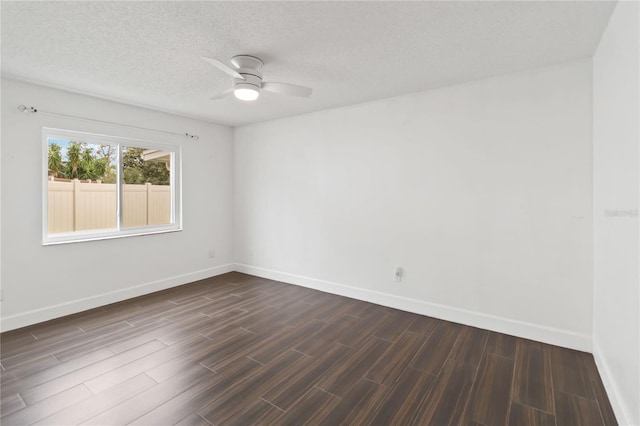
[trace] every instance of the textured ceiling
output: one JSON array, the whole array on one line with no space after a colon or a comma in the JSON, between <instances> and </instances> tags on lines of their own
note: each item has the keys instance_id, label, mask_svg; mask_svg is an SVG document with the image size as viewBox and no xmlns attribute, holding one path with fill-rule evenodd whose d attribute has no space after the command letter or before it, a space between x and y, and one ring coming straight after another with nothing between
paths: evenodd
<instances>
[{"instance_id":1,"label":"textured ceiling","mask_svg":"<svg viewBox=\"0 0 640 426\"><path fill-rule=\"evenodd\" d=\"M541 66L593 55L615 5L611 2L513 2L80 2L1 2L2 75L236 126L439 87L508 72ZM231 85L230 77L200 60L201 55L227 60L236 54L251 54L264 59L264 81L281 81L313 87L314 93L309 100L263 93L255 103L245 103L232 97L219 101L208 101L209 96Z\"/></svg>"}]
</instances>

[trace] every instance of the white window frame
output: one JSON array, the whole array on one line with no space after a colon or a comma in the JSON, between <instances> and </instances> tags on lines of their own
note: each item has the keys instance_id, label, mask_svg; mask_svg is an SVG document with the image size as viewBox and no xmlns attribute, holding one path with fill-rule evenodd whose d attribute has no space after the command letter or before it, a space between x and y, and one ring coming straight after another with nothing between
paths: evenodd
<instances>
[{"instance_id":1,"label":"white window frame","mask_svg":"<svg viewBox=\"0 0 640 426\"><path fill-rule=\"evenodd\" d=\"M181 165L181 146L138 139L51 128L43 127L42 134L43 148L42 169L43 173L42 184L42 245L50 245L72 243L173 232L182 231ZM116 198L116 228L48 234L48 140L51 138L80 141L95 144L117 145ZM171 152L171 171L170 175L171 191L171 223L163 225L155 225L122 228L122 191L124 180L122 169L122 146L130 146L138 148L157 149Z\"/></svg>"}]
</instances>

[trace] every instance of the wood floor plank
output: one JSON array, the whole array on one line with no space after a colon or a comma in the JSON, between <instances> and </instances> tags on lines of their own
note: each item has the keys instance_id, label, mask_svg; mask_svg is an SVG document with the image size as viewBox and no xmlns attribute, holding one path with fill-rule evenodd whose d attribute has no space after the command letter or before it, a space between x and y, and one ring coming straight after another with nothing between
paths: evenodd
<instances>
[{"instance_id":1,"label":"wood floor plank","mask_svg":"<svg viewBox=\"0 0 640 426\"><path fill-rule=\"evenodd\" d=\"M136 303L124 303L120 305L116 305L111 307L105 307L106 314L101 314L93 315L87 318L82 318L77 321L77 327L86 333L94 332L94 330L99 329L119 323L126 323L132 325L128 320L132 318L136 313L141 311L156 312L165 312L172 304L165 300L164 301L151 304L143 309Z\"/></svg>"},{"instance_id":2,"label":"wood floor plank","mask_svg":"<svg viewBox=\"0 0 640 426\"><path fill-rule=\"evenodd\" d=\"M295 345L295 349L311 356L317 356L323 353L326 347L336 341L343 331L357 326L364 320L346 315L341 315L338 320L327 323L315 333L309 334L306 338L301 340Z\"/></svg>"},{"instance_id":3,"label":"wood floor plank","mask_svg":"<svg viewBox=\"0 0 640 426\"><path fill-rule=\"evenodd\" d=\"M351 304L346 300L338 301L330 305L320 303L314 305L312 304L306 312L296 315L294 315L286 321L286 324L291 325L298 325L304 321L308 321L312 319L321 320L327 320L331 318L336 318L347 313Z\"/></svg>"},{"instance_id":4,"label":"wood floor plank","mask_svg":"<svg viewBox=\"0 0 640 426\"><path fill-rule=\"evenodd\" d=\"M326 352L313 361L308 367L291 376L287 377L261 396L264 400L284 410L289 410L298 400L302 398L312 386L325 375L331 373L331 368L337 363L346 357L352 351L349 347L336 343L326 349Z\"/></svg>"},{"instance_id":5,"label":"wood floor plank","mask_svg":"<svg viewBox=\"0 0 640 426\"><path fill-rule=\"evenodd\" d=\"M162 306L162 309L146 309L133 315L126 317L126 322L134 326L139 326L158 321L159 320L164 319L165 315L170 316L174 313L178 313L185 309L185 306L180 305L170 301L171 300L165 300ZM213 301L200 297L194 302L200 306Z\"/></svg>"},{"instance_id":6,"label":"wood floor plank","mask_svg":"<svg viewBox=\"0 0 640 426\"><path fill-rule=\"evenodd\" d=\"M406 369L402 375L387 395L385 401L378 409L371 423L377 425L410 425L418 414L422 403L424 399L430 392L436 380L435 376L411 369Z\"/></svg>"},{"instance_id":7,"label":"wood floor plank","mask_svg":"<svg viewBox=\"0 0 640 426\"><path fill-rule=\"evenodd\" d=\"M497 355L487 353L479 368L478 376L473 389L465 415L468 420L482 424L491 426L496 425L505 425L509 411L514 360Z\"/></svg>"},{"instance_id":8,"label":"wood floor plank","mask_svg":"<svg viewBox=\"0 0 640 426\"><path fill-rule=\"evenodd\" d=\"M198 334L208 338L213 341L219 340L221 338L225 338L229 335L229 331L236 332L242 327L235 323L248 315L248 311L235 308L224 312L217 313L209 317L208 327L204 328L197 333Z\"/></svg>"},{"instance_id":9,"label":"wood floor plank","mask_svg":"<svg viewBox=\"0 0 640 426\"><path fill-rule=\"evenodd\" d=\"M361 319L372 318L376 318L377 315L385 315L392 318L398 311L396 310L391 310L383 306L355 299L348 299L348 303L343 307L342 312L343 314L352 316Z\"/></svg>"},{"instance_id":10,"label":"wood floor plank","mask_svg":"<svg viewBox=\"0 0 640 426\"><path fill-rule=\"evenodd\" d=\"M237 307L243 309L249 308L249 310L256 308L261 308L269 306L279 308L282 306L283 301L281 296L271 293L267 289L257 286L258 287L245 292L233 293L241 296L243 302Z\"/></svg>"},{"instance_id":11,"label":"wood floor plank","mask_svg":"<svg viewBox=\"0 0 640 426\"><path fill-rule=\"evenodd\" d=\"M305 418L305 425L318 425L325 415L340 403L340 398L317 388L312 388L301 400L286 413L277 419L278 425L285 426L296 426L300 424L300 419Z\"/></svg>"},{"instance_id":12,"label":"wood floor plank","mask_svg":"<svg viewBox=\"0 0 640 426\"><path fill-rule=\"evenodd\" d=\"M242 378L234 383L232 388L220 393L218 397L213 398L208 404L197 411L199 415L214 424L225 424L231 421L242 413L246 408L246 402L257 400L260 396L282 380L282 376L287 371L294 371L295 366L303 366L308 364L299 362L304 359L310 364L311 359L307 356L299 352L289 350L276 359L271 363L260 370L254 375Z\"/></svg>"},{"instance_id":13,"label":"wood floor plank","mask_svg":"<svg viewBox=\"0 0 640 426\"><path fill-rule=\"evenodd\" d=\"M351 389L369 370L378 360L387 349L391 346L391 342L375 337L370 337L368 341L350 355L344 362L337 365L332 373L326 376L315 385L321 389L343 398Z\"/></svg>"},{"instance_id":14,"label":"wood floor plank","mask_svg":"<svg viewBox=\"0 0 640 426\"><path fill-rule=\"evenodd\" d=\"M20 426L32 424L40 420L66 408L74 405L94 395L83 385L78 385L58 393L49 398L39 401L11 414L4 416L0 419L2 424L6 426L18 425Z\"/></svg>"},{"instance_id":15,"label":"wood floor plank","mask_svg":"<svg viewBox=\"0 0 640 426\"><path fill-rule=\"evenodd\" d=\"M39 329L35 329L32 334L38 341L38 345L48 341L62 340L71 337L85 335L87 330L85 328L81 328L71 323L68 327L61 328L61 327L52 326L45 328Z\"/></svg>"},{"instance_id":16,"label":"wood floor plank","mask_svg":"<svg viewBox=\"0 0 640 426\"><path fill-rule=\"evenodd\" d=\"M307 303L313 305L325 305L329 304L330 305L342 302L344 299L334 294L320 292L316 292L308 296L300 299L301 302Z\"/></svg>"},{"instance_id":17,"label":"wood floor plank","mask_svg":"<svg viewBox=\"0 0 640 426\"><path fill-rule=\"evenodd\" d=\"M196 335L208 329L211 319L204 315L197 315L199 316L189 318L163 326L159 331L162 333L157 334L157 339L167 345L172 345L192 335Z\"/></svg>"},{"instance_id":18,"label":"wood floor plank","mask_svg":"<svg viewBox=\"0 0 640 426\"><path fill-rule=\"evenodd\" d=\"M489 335L486 352L488 353L501 356L512 359L515 357L516 345L517 338L513 336L489 331Z\"/></svg>"},{"instance_id":19,"label":"wood floor plank","mask_svg":"<svg viewBox=\"0 0 640 426\"><path fill-rule=\"evenodd\" d=\"M74 359L99 349L107 347L123 340L135 338L161 326L161 323L151 323L147 325L138 327L133 327L125 323L119 323L91 331L91 338L81 336L75 340L72 346L63 344L61 349L53 353L56 358L61 361L65 361Z\"/></svg>"},{"instance_id":20,"label":"wood floor plank","mask_svg":"<svg viewBox=\"0 0 640 426\"><path fill-rule=\"evenodd\" d=\"M566 349L554 346L550 347L553 384L555 390L569 393L588 398L595 399L595 395L591 386L587 364L588 360L585 353Z\"/></svg>"},{"instance_id":21,"label":"wood floor plank","mask_svg":"<svg viewBox=\"0 0 640 426\"><path fill-rule=\"evenodd\" d=\"M201 364L215 371L222 369L229 363L233 361L240 356L244 356L245 350L249 349L258 341L259 337L255 334L248 331L238 335L234 338L230 339L223 345L218 345L216 350L210 351L207 357L201 361Z\"/></svg>"},{"instance_id":22,"label":"wood floor plank","mask_svg":"<svg viewBox=\"0 0 640 426\"><path fill-rule=\"evenodd\" d=\"M197 393L199 396L195 398L191 398L188 403L183 404L179 404L182 416L186 415L189 411L193 411L199 414L206 411L214 402L222 398L226 398L229 394L240 395L239 389L247 389L247 383L252 381L264 371L264 366L248 358L244 357L236 360L232 363L225 367L225 369L212 378L210 382L206 384L206 390ZM247 404L240 404L241 411L246 408ZM232 404L238 403L236 399ZM255 389L254 395L258 393Z\"/></svg>"},{"instance_id":23,"label":"wood floor plank","mask_svg":"<svg viewBox=\"0 0 640 426\"><path fill-rule=\"evenodd\" d=\"M618 423L602 381L599 374L592 356L590 354L587 369L589 376L591 386L599 407L604 425L617 425Z\"/></svg>"},{"instance_id":24,"label":"wood floor plank","mask_svg":"<svg viewBox=\"0 0 640 426\"><path fill-rule=\"evenodd\" d=\"M558 425L576 424L594 426L604 426L598 405L595 400L559 391L555 391L555 398L556 420Z\"/></svg>"},{"instance_id":25,"label":"wood floor plank","mask_svg":"<svg viewBox=\"0 0 640 426\"><path fill-rule=\"evenodd\" d=\"M555 416L540 410L517 403L512 403L510 411L509 425L518 426L566 426L561 424L556 424ZM572 425L577 423L572 422L567 425Z\"/></svg>"},{"instance_id":26,"label":"wood floor plank","mask_svg":"<svg viewBox=\"0 0 640 426\"><path fill-rule=\"evenodd\" d=\"M127 364L109 371L101 375L86 381L84 383L95 395L109 388L141 374L148 370L164 363L169 362L175 358L186 353L191 354L209 345L209 342L202 336L188 337L185 341L161 349L141 357Z\"/></svg>"},{"instance_id":27,"label":"wood floor plank","mask_svg":"<svg viewBox=\"0 0 640 426\"><path fill-rule=\"evenodd\" d=\"M208 380L203 380L173 398L130 423L132 425L150 425L173 424L178 422L193 412L205 405L210 399L214 397L211 392L215 387L218 381L216 377L210 376Z\"/></svg>"},{"instance_id":28,"label":"wood floor plank","mask_svg":"<svg viewBox=\"0 0 640 426\"><path fill-rule=\"evenodd\" d=\"M171 360L157 366L153 366L144 372L159 383L160 383L178 374L189 367L200 364L211 356L220 346L224 346L228 341L238 335L248 333L244 329L235 329L230 331L224 339L220 339L212 342L209 346L205 346L199 349L195 349L190 353L183 354Z\"/></svg>"},{"instance_id":29,"label":"wood floor plank","mask_svg":"<svg viewBox=\"0 0 640 426\"><path fill-rule=\"evenodd\" d=\"M308 305L301 303L296 303L294 302L287 306L274 312L269 321L255 322L247 327L248 330L258 334L271 331L272 330L268 327L273 324L278 324L282 328L286 326L292 327L293 326L284 324L291 316L295 315L304 314L308 308Z\"/></svg>"},{"instance_id":30,"label":"wood floor plank","mask_svg":"<svg viewBox=\"0 0 640 426\"><path fill-rule=\"evenodd\" d=\"M20 351L22 347L27 345L31 342L37 341L37 339L34 335L31 327L24 327L26 328L5 332L0 335L0 351L4 351L12 347L14 350Z\"/></svg>"},{"instance_id":31,"label":"wood floor plank","mask_svg":"<svg viewBox=\"0 0 640 426\"><path fill-rule=\"evenodd\" d=\"M469 418L464 417L461 421L459 425L460 426L488 426L483 424L467 419ZM501 425L496 425L499 426L503 426Z\"/></svg>"},{"instance_id":32,"label":"wood floor plank","mask_svg":"<svg viewBox=\"0 0 640 426\"><path fill-rule=\"evenodd\" d=\"M554 413L553 389L551 367L551 360L548 346L535 342L522 339L518 339L516 347L516 352L514 372L513 394L512 397L513 401L550 413Z\"/></svg>"},{"instance_id":33,"label":"wood floor plank","mask_svg":"<svg viewBox=\"0 0 640 426\"><path fill-rule=\"evenodd\" d=\"M5 384L3 381L1 390L3 395L7 395L27 390L80 369L111 357L115 354L107 349L99 349L95 351L87 354L81 358L68 361L62 363L58 362L50 366L44 367L42 365L34 366L30 364L26 364L20 367L21 370L23 366L31 367L31 371L21 371L20 380Z\"/></svg>"},{"instance_id":34,"label":"wood floor plank","mask_svg":"<svg viewBox=\"0 0 640 426\"><path fill-rule=\"evenodd\" d=\"M86 399L79 403L62 410L51 416L47 417L36 423L36 425L78 425L112 408L142 392L156 385L156 382L146 375L142 374L123 382L99 394Z\"/></svg>"},{"instance_id":35,"label":"wood floor plank","mask_svg":"<svg viewBox=\"0 0 640 426\"><path fill-rule=\"evenodd\" d=\"M263 306L250 311L238 308L233 311L236 315L229 319L218 322L217 319L223 317L213 316L216 320L210 322L210 327L202 331L201 334L214 340L221 330L232 328L242 328L246 329L252 324L257 321L262 321L263 318L272 312L277 310L277 308L272 306Z\"/></svg>"},{"instance_id":36,"label":"wood floor plank","mask_svg":"<svg viewBox=\"0 0 640 426\"><path fill-rule=\"evenodd\" d=\"M10 339L2 338L0 349L1 356L3 360L10 358L18 353L23 354L35 349L40 348L44 349L48 345L62 341L67 341L75 337L83 336L85 333L74 324L61 323L56 326L56 324L47 324L43 326L43 331L37 328L31 328L20 335L20 339L14 338L13 341L6 341ZM12 366L8 363L7 367ZM36 335L42 335L38 338Z\"/></svg>"},{"instance_id":37,"label":"wood floor plank","mask_svg":"<svg viewBox=\"0 0 640 426\"><path fill-rule=\"evenodd\" d=\"M161 318L145 324L133 327L131 333L121 338L112 339L105 345L101 345L116 353L121 353L143 344L154 340L158 340L157 338L162 332L165 326L172 324L167 320Z\"/></svg>"},{"instance_id":38,"label":"wood floor plank","mask_svg":"<svg viewBox=\"0 0 640 426\"><path fill-rule=\"evenodd\" d=\"M199 365L193 367L174 377L166 381L138 394L90 419L82 423L90 425L104 425L127 424L165 403L181 393L203 381L210 379L216 374Z\"/></svg>"},{"instance_id":39,"label":"wood floor plank","mask_svg":"<svg viewBox=\"0 0 640 426\"><path fill-rule=\"evenodd\" d=\"M282 410L263 400L259 399L252 403L239 415L235 418L229 421L228 425L236 426L259 425L277 425L277 422L284 412Z\"/></svg>"},{"instance_id":40,"label":"wood floor plank","mask_svg":"<svg viewBox=\"0 0 640 426\"><path fill-rule=\"evenodd\" d=\"M177 423L173 426L212 426L211 423L206 420L197 414L193 413L181 420Z\"/></svg>"},{"instance_id":41,"label":"wood floor plank","mask_svg":"<svg viewBox=\"0 0 640 426\"><path fill-rule=\"evenodd\" d=\"M4 384L9 382L17 377L22 377L36 371L41 371L56 365L60 364L60 361L55 358L52 354L48 354L45 352L39 357L33 358L23 363L16 364L12 367L9 367L5 370L3 370L2 379L2 383Z\"/></svg>"},{"instance_id":42,"label":"wood floor plank","mask_svg":"<svg viewBox=\"0 0 640 426\"><path fill-rule=\"evenodd\" d=\"M128 351L102 360L78 369L64 375L31 388L22 392L21 395L27 404L31 405L37 402L84 382L135 360L141 357L167 347L158 341L154 341Z\"/></svg>"},{"instance_id":43,"label":"wood floor plank","mask_svg":"<svg viewBox=\"0 0 640 426\"><path fill-rule=\"evenodd\" d=\"M462 328L455 324L442 323L438 325L428 338L425 343L416 354L409 365L413 368L422 372L435 375L439 375L441 370L449 356L458 338L460 332ZM465 350L469 347L465 345Z\"/></svg>"},{"instance_id":44,"label":"wood floor plank","mask_svg":"<svg viewBox=\"0 0 640 426\"><path fill-rule=\"evenodd\" d=\"M2 416L6 416L14 412L26 407L26 405L18 393L7 395L2 394L0 406L0 413Z\"/></svg>"},{"instance_id":45,"label":"wood floor plank","mask_svg":"<svg viewBox=\"0 0 640 426\"><path fill-rule=\"evenodd\" d=\"M487 331L472 327L467 326L463 326L459 333L458 337L449 355L450 358L466 363L468 363L476 367L478 366L484 354L489 334ZM428 340L425 346L430 345Z\"/></svg>"},{"instance_id":46,"label":"wood floor plank","mask_svg":"<svg viewBox=\"0 0 640 426\"><path fill-rule=\"evenodd\" d=\"M257 277L250 275L235 271L233 271L226 274L219 276L221 277L225 276L224 277L225 282L234 283L241 283L245 281L254 279ZM213 277L214 279L219 277Z\"/></svg>"},{"instance_id":47,"label":"wood floor plank","mask_svg":"<svg viewBox=\"0 0 640 426\"><path fill-rule=\"evenodd\" d=\"M395 315L384 322L373 332L374 336L393 342L397 340L405 330L406 330L411 326L418 316L414 314L399 311Z\"/></svg>"},{"instance_id":48,"label":"wood floor plank","mask_svg":"<svg viewBox=\"0 0 640 426\"><path fill-rule=\"evenodd\" d=\"M336 342L356 348L360 346L382 325L386 323L389 316L386 312L379 312L369 317L362 319L355 323L354 323L352 327L341 329L335 339Z\"/></svg>"},{"instance_id":49,"label":"wood floor plank","mask_svg":"<svg viewBox=\"0 0 640 426\"><path fill-rule=\"evenodd\" d=\"M404 332L400 338L388 348L379 359L364 376L370 380L389 387L393 387L404 371L409 366L410 362L426 341L426 336L408 332Z\"/></svg>"},{"instance_id":50,"label":"wood floor plank","mask_svg":"<svg viewBox=\"0 0 640 426\"><path fill-rule=\"evenodd\" d=\"M12 379L18 377L22 378L35 372L45 370L61 363L52 354L45 354L38 358L32 359L28 362L22 363L7 370L3 370L2 379L2 383L8 382Z\"/></svg>"},{"instance_id":51,"label":"wood floor plank","mask_svg":"<svg viewBox=\"0 0 640 426\"><path fill-rule=\"evenodd\" d=\"M303 341L307 337L315 334L327 324L318 320L313 320L304 323L297 327L287 326L283 324L280 331L273 334L251 350L249 356L259 362L266 364L277 358L281 354L297 346L299 342Z\"/></svg>"},{"instance_id":52,"label":"wood floor plank","mask_svg":"<svg viewBox=\"0 0 640 426\"><path fill-rule=\"evenodd\" d=\"M212 302L212 303L202 308L199 313L210 316L223 312L234 309L241 303L242 297L234 294L230 294L225 296L212 298L207 296L202 297L209 298Z\"/></svg>"},{"instance_id":53,"label":"wood floor plank","mask_svg":"<svg viewBox=\"0 0 640 426\"><path fill-rule=\"evenodd\" d=\"M168 300L179 305L183 304L191 299L189 297L207 297L213 301L224 299L231 295L240 288L236 283L228 283L226 284L219 284L215 286L215 291L212 291L212 286L207 286L205 285L201 288L187 293L183 292L178 293L175 295L170 297ZM213 293L216 297L210 297Z\"/></svg>"},{"instance_id":54,"label":"wood floor plank","mask_svg":"<svg viewBox=\"0 0 640 426\"><path fill-rule=\"evenodd\" d=\"M373 418L387 396L390 390L389 388L366 379L360 379L346 395L342 399L340 403L327 413L325 417L321 419L320 424L324 426L349 425L363 425L372 424Z\"/></svg>"},{"instance_id":55,"label":"wood floor plank","mask_svg":"<svg viewBox=\"0 0 640 426\"><path fill-rule=\"evenodd\" d=\"M461 419L468 401L471 389L475 379L476 369L473 365L452 359L449 359L437 379L423 403L415 420L415 424L422 425L442 425L457 424Z\"/></svg>"},{"instance_id":56,"label":"wood floor plank","mask_svg":"<svg viewBox=\"0 0 640 426\"><path fill-rule=\"evenodd\" d=\"M429 317L423 316L418 316L409 326L406 331L425 336L429 337L434 330L435 330L437 326L443 323L441 320Z\"/></svg>"},{"instance_id":57,"label":"wood floor plank","mask_svg":"<svg viewBox=\"0 0 640 426\"><path fill-rule=\"evenodd\" d=\"M170 314L166 313L161 317L171 322L176 322L194 317L207 311L209 312L219 310L221 306L225 306L225 302L220 300L216 301L204 297L200 297L190 303L188 308L178 305L178 309Z\"/></svg>"},{"instance_id":58,"label":"wood floor plank","mask_svg":"<svg viewBox=\"0 0 640 426\"><path fill-rule=\"evenodd\" d=\"M130 329L132 328L128 325L123 323L119 323L114 325L88 333L82 335L78 335L65 339L54 339L45 344L31 344L22 351L16 354L10 354L2 353L9 356L1 360L3 366L9 371L16 366L32 361L37 358L41 358L45 354L54 354L58 360L63 361L79 356L80 351L75 348L93 344L98 345L114 333ZM82 354L91 352L99 348L94 348L91 350L83 351ZM61 352L69 353L68 357L62 356Z\"/></svg>"}]
</instances>

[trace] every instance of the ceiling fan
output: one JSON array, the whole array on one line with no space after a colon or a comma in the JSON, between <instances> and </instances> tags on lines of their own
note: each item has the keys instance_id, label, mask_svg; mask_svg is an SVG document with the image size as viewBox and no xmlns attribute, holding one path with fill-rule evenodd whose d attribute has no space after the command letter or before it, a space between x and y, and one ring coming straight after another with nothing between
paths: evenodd
<instances>
[{"instance_id":1,"label":"ceiling fan","mask_svg":"<svg viewBox=\"0 0 640 426\"><path fill-rule=\"evenodd\" d=\"M263 82L261 70L264 64L262 60L256 57L247 55L238 55L231 58L229 66L219 60L206 57L201 57L205 61L233 77L233 86L225 90L214 95L210 99L214 100L224 98L233 91L236 98L246 101L252 101L257 99L261 90L292 96L304 97L308 97L312 94L312 89L307 87L285 83Z\"/></svg>"}]
</instances>

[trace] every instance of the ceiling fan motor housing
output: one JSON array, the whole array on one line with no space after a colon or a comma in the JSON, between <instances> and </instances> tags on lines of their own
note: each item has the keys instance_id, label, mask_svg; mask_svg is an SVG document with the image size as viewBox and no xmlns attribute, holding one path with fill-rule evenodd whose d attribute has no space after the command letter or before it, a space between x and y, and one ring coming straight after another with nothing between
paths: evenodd
<instances>
[{"instance_id":1,"label":"ceiling fan motor housing","mask_svg":"<svg viewBox=\"0 0 640 426\"><path fill-rule=\"evenodd\" d=\"M258 58L247 55L240 55L232 57L231 64L236 68L238 73L244 77L244 80L236 78L233 79L235 86L246 84L254 86L258 89L260 89L262 85L262 76L261 69L264 63Z\"/></svg>"},{"instance_id":2,"label":"ceiling fan motor housing","mask_svg":"<svg viewBox=\"0 0 640 426\"><path fill-rule=\"evenodd\" d=\"M245 79L233 78L234 86L243 85L249 85L254 86L258 89L260 89L262 85L262 77L261 73L251 74L242 70L237 70Z\"/></svg>"},{"instance_id":3,"label":"ceiling fan motor housing","mask_svg":"<svg viewBox=\"0 0 640 426\"><path fill-rule=\"evenodd\" d=\"M261 70L264 64L262 60L256 57L248 55L238 55L231 58L231 66L226 65L224 62L214 58L202 57L203 60L229 75L233 78L233 87L220 92L209 99L220 99L233 92L236 98L245 101L252 101L258 98L259 94L262 90L279 94L301 97L309 97L312 92L311 88L287 83L263 82Z\"/></svg>"}]
</instances>

